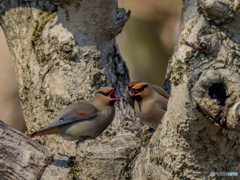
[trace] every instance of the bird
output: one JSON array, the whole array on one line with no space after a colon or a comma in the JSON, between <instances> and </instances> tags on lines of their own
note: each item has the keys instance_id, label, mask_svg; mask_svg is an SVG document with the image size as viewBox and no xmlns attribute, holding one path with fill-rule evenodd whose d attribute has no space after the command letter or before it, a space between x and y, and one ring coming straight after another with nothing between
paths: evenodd
<instances>
[{"instance_id":1,"label":"bird","mask_svg":"<svg viewBox=\"0 0 240 180\"><path fill-rule=\"evenodd\" d=\"M134 103L135 99L131 96L131 88L136 84L140 82L138 81L130 81L132 82L128 82L128 84L125 89L125 95L127 103L134 109Z\"/></svg>"},{"instance_id":2,"label":"bird","mask_svg":"<svg viewBox=\"0 0 240 180\"><path fill-rule=\"evenodd\" d=\"M167 110L167 105L169 97L168 93L160 87L148 83L142 82L140 82L131 87L131 96L135 99L134 108L137 115L142 123L154 129L159 125L164 114Z\"/></svg>"},{"instance_id":3,"label":"bird","mask_svg":"<svg viewBox=\"0 0 240 180\"><path fill-rule=\"evenodd\" d=\"M134 109L134 105L135 99L131 94L131 90L134 85L140 83L139 81L130 81L126 87L125 90L125 95L127 103ZM148 86L149 85L159 94L167 99L169 99L169 95L165 90L158 86L153 84L149 84L148 82Z\"/></svg>"},{"instance_id":4,"label":"bird","mask_svg":"<svg viewBox=\"0 0 240 180\"><path fill-rule=\"evenodd\" d=\"M111 87L102 87L96 91L95 96L91 99L87 100L77 103L69 105L62 110L53 120L51 123L45 126L39 130L30 134L30 138L37 136L56 134L60 135L63 138L69 141L79 140L76 144L78 146L79 143L87 139L93 139L100 135L111 123L113 121L115 114L115 108L114 104L118 99L115 93L115 89Z\"/></svg>"}]
</instances>

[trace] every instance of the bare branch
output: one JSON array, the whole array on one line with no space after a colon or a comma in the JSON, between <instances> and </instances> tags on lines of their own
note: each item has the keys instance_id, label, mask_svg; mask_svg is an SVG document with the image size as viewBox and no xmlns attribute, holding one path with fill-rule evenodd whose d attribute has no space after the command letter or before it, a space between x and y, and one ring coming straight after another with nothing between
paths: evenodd
<instances>
[{"instance_id":1,"label":"bare branch","mask_svg":"<svg viewBox=\"0 0 240 180\"><path fill-rule=\"evenodd\" d=\"M9 126L0 120L0 175L1 179L24 179L29 180L40 179L46 167L51 164L54 158L54 154L51 153L34 141L32 140L22 133Z\"/></svg>"}]
</instances>

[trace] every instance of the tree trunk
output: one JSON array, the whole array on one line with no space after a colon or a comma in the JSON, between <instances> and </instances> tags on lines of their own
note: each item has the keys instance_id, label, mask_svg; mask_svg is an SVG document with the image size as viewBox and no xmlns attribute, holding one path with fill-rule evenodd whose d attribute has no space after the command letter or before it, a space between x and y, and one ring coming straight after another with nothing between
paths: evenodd
<instances>
[{"instance_id":1,"label":"tree trunk","mask_svg":"<svg viewBox=\"0 0 240 180\"><path fill-rule=\"evenodd\" d=\"M52 163L54 155L32 140L22 133L9 126L0 120L0 174L1 180L13 179L30 180L35 180L40 179L46 167Z\"/></svg>"},{"instance_id":2,"label":"tree trunk","mask_svg":"<svg viewBox=\"0 0 240 180\"><path fill-rule=\"evenodd\" d=\"M197 8L200 15L196 16L187 23L180 36L178 44L170 63L171 69L171 97L168 103L168 109L162 121L161 125L154 134L147 148L143 149L136 160L134 169L132 172L132 179L221 179L230 179L226 176L218 177L218 172L239 172L239 153L240 149L239 132L239 99L240 101L239 84L240 81L239 74L240 37L238 28L240 24L239 11L239 2L226 1L220 2L216 0L210 1L200 0Z\"/></svg>"},{"instance_id":3,"label":"tree trunk","mask_svg":"<svg viewBox=\"0 0 240 180\"><path fill-rule=\"evenodd\" d=\"M182 9L181 19L179 33L179 37L183 30L187 22L188 22L196 16L198 16L197 7L197 0L183 0ZM168 64L167 71L165 77L164 89L170 94L171 92L171 83L170 79L172 66L171 65L171 59ZM178 41L175 46L174 51L174 53L179 46L179 42L181 41Z\"/></svg>"},{"instance_id":4,"label":"tree trunk","mask_svg":"<svg viewBox=\"0 0 240 180\"><path fill-rule=\"evenodd\" d=\"M117 95L121 98L124 94L124 90L127 83L129 81L128 70L125 63L121 58L117 45L115 41L115 36L120 33L125 23L129 18L131 12L125 13L125 9L118 9L117 4L117 0L108 0L92 1L91 3L87 0L76 1L55 0L51 1L47 0L22 0L18 1L12 0L3 0L0 4L1 26L3 27L14 62L19 88L21 103L28 130L28 134L39 129L49 123L58 113L62 109L69 104L93 97L95 90L103 86L111 86L117 89ZM113 122L109 128L102 135L102 137L110 136L118 134L132 134L138 131L141 126L139 121L137 121L132 110L127 105L125 101L122 99L117 105L118 109ZM33 138L38 142L52 152L58 152L71 155L75 152L75 142L69 142L56 135Z\"/></svg>"},{"instance_id":5,"label":"tree trunk","mask_svg":"<svg viewBox=\"0 0 240 180\"><path fill-rule=\"evenodd\" d=\"M182 14L181 17L180 31L183 32L181 31L185 28L184 27L188 21L192 19L196 16L198 15L197 8L197 0L183 0Z\"/></svg>"}]
</instances>

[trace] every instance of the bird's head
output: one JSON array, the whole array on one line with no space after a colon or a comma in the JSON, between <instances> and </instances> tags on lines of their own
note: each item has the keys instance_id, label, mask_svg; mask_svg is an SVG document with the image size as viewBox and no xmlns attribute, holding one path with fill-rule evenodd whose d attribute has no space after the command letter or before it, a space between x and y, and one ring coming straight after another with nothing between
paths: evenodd
<instances>
[{"instance_id":1,"label":"bird's head","mask_svg":"<svg viewBox=\"0 0 240 180\"><path fill-rule=\"evenodd\" d=\"M130 81L132 82L128 82L127 89L128 87L128 93L131 97L131 90L134 85L140 83L139 81Z\"/></svg>"},{"instance_id":2,"label":"bird's head","mask_svg":"<svg viewBox=\"0 0 240 180\"><path fill-rule=\"evenodd\" d=\"M148 89L148 84L146 83L139 83L135 84L133 87L132 85L131 92L131 96L135 98L135 100L140 101L145 97Z\"/></svg>"},{"instance_id":3,"label":"bird's head","mask_svg":"<svg viewBox=\"0 0 240 180\"><path fill-rule=\"evenodd\" d=\"M114 88L110 87L102 87L96 91L96 95L99 94L100 94L100 98L104 101L107 102L108 105L114 105L115 102L119 100L116 95L115 90Z\"/></svg>"}]
</instances>

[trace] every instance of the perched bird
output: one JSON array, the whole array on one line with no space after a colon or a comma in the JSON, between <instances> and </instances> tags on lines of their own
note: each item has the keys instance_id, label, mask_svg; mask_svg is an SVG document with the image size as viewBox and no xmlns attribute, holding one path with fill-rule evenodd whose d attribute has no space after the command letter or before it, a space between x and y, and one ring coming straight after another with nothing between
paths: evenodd
<instances>
[{"instance_id":1,"label":"perched bird","mask_svg":"<svg viewBox=\"0 0 240 180\"><path fill-rule=\"evenodd\" d=\"M90 138L95 138L101 134L110 124L113 120L115 115L115 108L114 104L118 99L115 93L115 89L111 87L103 87L96 91L96 94L93 99L83 101L79 103L69 105L60 112L54 119L51 123L37 131L29 135L31 138L37 136L55 134L57 134L69 141L77 140L81 141Z\"/></svg>"},{"instance_id":2,"label":"perched bird","mask_svg":"<svg viewBox=\"0 0 240 180\"><path fill-rule=\"evenodd\" d=\"M131 83L130 81L125 89L125 95L127 103L134 109L134 105L135 99L131 93L132 87L136 84L141 83L138 81L131 81ZM148 85L152 87L156 92L167 99L169 99L169 95L165 90L158 86L153 84L149 84L148 82Z\"/></svg>"},{"instance_id":3,"label":"perched bird","mask_svg":"<svg viewBox=\"0 0 240 180\"><path fill-rule=\"evenodd\" d=\"M132 81L131 83L130 81L125 89L125 95L127 103L134 109L134 101L135 101L134 97L131 96L131 88L136 84L140 82L138 81Z\"/></svg>"},{"instance_id":4,"label":"perched bird","mask_svg":"<svg viewBox=\"0 0 240 180\"><path fill-rule=\"evenodd\" d=\"M161 88L155 85L153 85L146 83L136 83L131 89L131 96L136 100L134 106L137 115L143 123L147 125L152 128L156 128L160 122L164 114L167 109L167 105L169 96L167 92L166 92Z\"/></svg>"}]
</instances>

